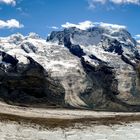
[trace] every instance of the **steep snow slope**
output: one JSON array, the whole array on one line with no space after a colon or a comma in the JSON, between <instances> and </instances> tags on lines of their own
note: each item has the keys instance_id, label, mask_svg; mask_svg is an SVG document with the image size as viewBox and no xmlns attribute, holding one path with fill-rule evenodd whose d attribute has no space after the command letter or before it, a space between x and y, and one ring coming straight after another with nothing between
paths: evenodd
<instances>
[{"instance_id":1,"label":"steep snow slope","mask_svg":"<svg viewBox=\"0 0 140 140\"><path fill-rule=\"evenodd\" d=\"M46 41L42 39L34 33L32 33L28 36L24 36L17 34L4 38L0 38L1 61L0 68L0 77L1 81L0 90L0 97L5 101L21 104L31 104L33 105L37 103L49 106L67 106L79 108L88 108L102 110L112 110L117 111L128 110L132 111L139 110L140 101L139 88L139 80L137 71L139 64L140 56L136 46L136 42L126 30L122 29L114 29L102 27L95 27L85 30L81 30L73 27L71 28L67 28L62 31L52 32Z\"/></svg>"}]
</instances>

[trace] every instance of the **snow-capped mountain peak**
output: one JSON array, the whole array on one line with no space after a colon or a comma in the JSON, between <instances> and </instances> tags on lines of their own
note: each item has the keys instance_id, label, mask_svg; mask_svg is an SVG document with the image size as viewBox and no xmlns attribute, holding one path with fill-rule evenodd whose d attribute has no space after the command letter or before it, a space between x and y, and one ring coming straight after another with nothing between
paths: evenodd
<instances>
[{"instance_id":1,"label":"snow-capped mountain peak","mask_svg":"<svg viewBox=\"0 0 140 140\"><path fill-rule=\"evenodd\" d=\"M66 28L61 31L54 31L48 36L47 41L41 38L36 33L31 33L27 36L16 34L3 38L5 37L0 38L0 77L6 76L8 78L1 78L0 92L9 95L0 97L13 102L22 104L25 100L28 104L36 102L41 104L66 106L70 106L78 108L86 108L110 110L125 110L134 109L138 110L140 104L138 75L137 71L140 61L140 56L136 45L136 41L131 37L130 33L123 28L114 29L116 26L112 28L100 27L94 27L84 30L74 27ZM32 92L34 88L35 92ZM12 77L12 80L9 78ZM4 92L8 91L8 93Z\"/></svg>"}]
</instances>

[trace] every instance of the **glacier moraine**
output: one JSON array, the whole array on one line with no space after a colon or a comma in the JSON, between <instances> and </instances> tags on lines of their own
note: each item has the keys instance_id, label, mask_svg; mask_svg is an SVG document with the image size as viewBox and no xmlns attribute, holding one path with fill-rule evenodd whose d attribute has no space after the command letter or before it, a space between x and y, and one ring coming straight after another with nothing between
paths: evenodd
<instances>
[{"instance_id":1,"label":"glacier moraine","mask_svg":"<svg viewBox=\"0 0 140 140\"><path fill-rule=\"evenodd\" d=\"M127 124L121 125L112 125L108 126L102 125L97 125L85 126L81 124L77 127L61 129L60 128L54 129L46 129L41 128L38 126L32 126L21 124L16 123L12 122L0 122L0 140L139 140L140 138L140 122L135 122Z\"/></svg>"}]
</instances>

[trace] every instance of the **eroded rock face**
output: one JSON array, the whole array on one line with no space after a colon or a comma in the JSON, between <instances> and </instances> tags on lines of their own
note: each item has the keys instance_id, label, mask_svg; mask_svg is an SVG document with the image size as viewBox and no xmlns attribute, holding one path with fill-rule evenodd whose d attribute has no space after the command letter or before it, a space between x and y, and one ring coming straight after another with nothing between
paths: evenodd
<instances>
[{"instance_id":1,"label":"eroded rock face","mask_svg":"<svg viewBox=\"0 0 140 140\"><path fill-rule=\"evenodd\" d=\"M83 68L86 73L88 80L88 82L90 78L90 83L83 93L80 93L80 97L90 108L106 110L139 110L140 101L139 78L137 72L137 68L139 64L140 56L136 47L136 42L126 30L122 29L115 30L102 28L100 27L96 27L88 30L81 30L76 28L64 29L64 31L54 32L48 37L47 41L57 42L58 44L62 44L68 48L70 52L80 58L82 63ZM78 47L79 53L77 53L77 45ZM73 52L70 50L73 46Z\"/></svg>"},{"instance_id":2,"label":"eroded rock face","mask_svg":"<svg viewBox=\"0 0 140 140\"><path fill-rule=\"evenodd\" d=\"M49 106L63 106L64 104L64 88L56 81L49 77L49 76L45 69L38 63L28 56L25 58L29 61L28 62L27 64L18 63L18 59L4 52L0 52L2 60L0 72L0 82L1 80L0 87L0 98L6 102L8 103L20 105L26 105L26 106L30 105L44 107L48 105Z\"/></svg>"},{"instance_id":3,"label":"eroded rock face","mask_svg":"<svg viewBox=\"0 0 140 140\"><path fill-rule=\"evenodd\" d=\"M7 102L25 105L36 105L69 107L90 109L97 110L122 111L139 111L140 109L139 66L140 56L136 46L136 42L126 30L122 29L111 29L100 27L94 27L86 30L82 30L75 28L69 28L62 31L52 32L46 41L42 39L37 35L33 33L25 37L19 34L13 35L6 38L0 38L1 59L0 66L0 98Z\"/></svg>"}]
</instances>

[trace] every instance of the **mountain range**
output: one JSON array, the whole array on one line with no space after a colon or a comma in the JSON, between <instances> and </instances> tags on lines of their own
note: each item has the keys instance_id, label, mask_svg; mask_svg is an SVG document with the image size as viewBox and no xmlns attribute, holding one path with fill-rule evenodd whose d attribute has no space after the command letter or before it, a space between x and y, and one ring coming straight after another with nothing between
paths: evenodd
<instances>
[{"instance_id":1,"label":"mountain range","mask_svg":"<svg viewBox=\"0 0 140 140\"><path fill-rule=\"evenodd\" d=\"M69 27L71 28L66 28L60 31L54 31L48 36L46 40L41 38L40 36L34 33L30 33L28 36L24 36L18 33L7 37L0 37L0 99L8 104L24 106L46 107L68 108L89 109L93 110L116 111L140 111L140 52L139 45L136 41L126 29L101 27L94 27L83 30L75 27Z\"/></svg>"}]
</instances>

